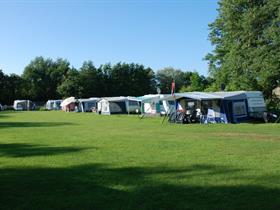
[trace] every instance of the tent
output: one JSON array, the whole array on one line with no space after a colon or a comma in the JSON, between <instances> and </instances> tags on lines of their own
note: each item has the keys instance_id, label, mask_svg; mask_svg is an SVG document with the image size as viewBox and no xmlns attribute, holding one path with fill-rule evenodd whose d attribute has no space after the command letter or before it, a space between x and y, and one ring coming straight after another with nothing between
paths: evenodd
<instances>
[{"instance_id":1,"label":"tent","mask_svg":"<svg viewBox=\"0 0 280 210\"><path fill-rule=\"evenodd\" d=\"M194 113L198 120L202 115L207 117L210 113L213 119L218 121L222 117L227 119L225 121L235 123L240 122L248 120L252 118L262 118L263 113L266 109L262 93L259 91L236 91L226 92L222 92L211 92L207 93L201 92L194 92L178 93L173 96L168 96L163 99L167 100L173 98L174 98L176 102L176 110L180 112L185 112Z\"/></svg>"},{"instance_id":2,"label":"tent","mask_svg":"<svg viewBox=\"0 0 280 210\"><path fill-rule=\"evenodd\" d=\"M61 108L60 103L61 105L62 100L49 100L45 103L47 104L45 105L47 110L61 110Z\"/></svg>"},{"instance_id":3,"label":"tent","mask_svg":"<svg viewBox=\"0 0 280 210\"><path fill-rule=\"evenodd\" d=\"M119 96L121 97L117 97L103 98L99 100L97 105L98 107L97 109L99 114L103 114L107 115L114 114L123 114L138 113L140 110L140 106L139 101L137 98L133 97L127 97Z\"/></svg>"},{"instance_id":4,"label":"tent","mask_svg":"<svg viewBox=\"0 0 280 210\"><path fill-rule=\"evenodd\" d=\"M76 101L75 97L70 97L65 99L64 99L60 105L62 108L62 110L67 112L70 111L74 111L76 107Z\"/></svg>"},{"instance_id":5,"label":"tent","mask_svg":"<svg viewBox=\"0 0 280 210\"><path fill-rule=\"evenodd\" d=\"M87 99L78 99L78 110L81 112L89 112L96 111L97 109L97 102L101 99L99 98L91 98Z\"/></svg>"},{"instance_id":6,"label":"tent","mask_svg":"<svg viewBox=\"0 0 280 210\"><path fill-rule=\"evenodd\" d=\"M36 106L35 103L31 102L33 101L27 100L15 100L13 106L14 110L20 111L29 110L35 110Z\"/></svg>"},{"instance_id":7,"label":"tent","mask_svg":"<svg viewBox=\"0 0 280 210\"><path fill-rule=\"evenodd\" d=\"M148 94L150 95L146 95L139 97L136 98L141 101L141 112L142 114L151 115L158 115L165 114L171 111L175 107L174 103L174 99L170 98L172 99L164 100L163 98L168 95L158 94Z\"/></svg>"}]
</instances>

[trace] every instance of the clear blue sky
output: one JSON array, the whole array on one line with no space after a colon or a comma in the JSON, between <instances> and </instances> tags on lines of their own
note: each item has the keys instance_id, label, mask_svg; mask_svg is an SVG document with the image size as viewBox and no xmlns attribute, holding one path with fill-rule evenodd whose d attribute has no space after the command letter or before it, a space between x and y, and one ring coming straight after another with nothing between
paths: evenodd
<instances>
[{"instance_id":1,"label":"clear blue sky","mask_svg":"<svg viewBox=\"0 0 280 210\"><path fill-rule=\"evenodd\" d=\"M21 74L25 66L36 56L41 56L53 58L66 58L74 67L78 68L82 65L83 61L92 60L96 66L106 63L127 62L134 62L150 66L156 71L166 66L170 66L184 70L196 70L203 74L207 75L207 62L203 60L204 56L211 51L212 47L208 38L208 24L214 20L217 15L217 0L102 0L70 1L62 0L34 0L10 1L0 0L0 68L6 73L14 73Z\"/></svg>"}]
</instances>

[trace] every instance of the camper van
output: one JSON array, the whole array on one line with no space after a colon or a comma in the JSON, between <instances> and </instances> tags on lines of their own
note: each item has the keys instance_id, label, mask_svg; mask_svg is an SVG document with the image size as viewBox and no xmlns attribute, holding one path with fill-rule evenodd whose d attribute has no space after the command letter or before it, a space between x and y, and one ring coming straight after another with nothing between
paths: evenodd
<instances>
[{"instance_id":1,"label":"camper van","mask_svg":"<svg viewBox=\"0 0 280 210\"><path fill-rule=\"evenodd\" d=\"M27 100L15 100L13 106L14 110L20 111L35 110L36 106L35 103L31 102L33 101Z\"/></svg>"}]
</instances>

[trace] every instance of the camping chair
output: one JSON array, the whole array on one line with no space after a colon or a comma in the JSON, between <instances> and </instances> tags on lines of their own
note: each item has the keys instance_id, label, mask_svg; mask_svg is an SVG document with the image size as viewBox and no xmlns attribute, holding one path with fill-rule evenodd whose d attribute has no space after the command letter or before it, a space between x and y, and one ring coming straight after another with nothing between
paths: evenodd
<instances>
[{"instance_id":1,"label":"camping chair","mask_svg":"<svg viewBox=\"0 0 280 210\"><path fill-rule=\"evenodd\" d=\"M212 109L208 109L206 121L206 123L216 123L215 115L215 111Z\"/></svg>"},{"instance_id":2,"label":"camping chair","mask_svg":"<svg viewBox=\"0 0 280 210\"><path fill-rule=\"evenodd\" d=\"M199 120L200 124L206 124L207 122L206 123L207 117L206 115L202 115L202 113L199 117Z\"/></svg>"},{"instance_id":3,"label":"camping chair","mask_svg":"<svg viewBox=\"0 0 280 210\"><path fill-rule=\"evenodd\" d=\"M187 119L186 118L186 113L184 112L177 112L176 115L176 123L182 123L180 124L186 123Z\"/></svg>"}]
</instances>

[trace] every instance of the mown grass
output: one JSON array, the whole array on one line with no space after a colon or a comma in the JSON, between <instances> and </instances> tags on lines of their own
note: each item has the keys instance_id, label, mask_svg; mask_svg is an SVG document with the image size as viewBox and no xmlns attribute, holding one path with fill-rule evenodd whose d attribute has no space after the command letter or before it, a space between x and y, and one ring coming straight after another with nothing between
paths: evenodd
<instances>
[{"instance_id":1,"label":"mown grass","mask_svg":"<svg viewBox=\"0 0 280 210\"><path fill-rule=\"evenodd\" d=\"M275 209L280 209L280 124L194 125L181 125L161 124L162 118L140 119L136 116L100 116L89 113L33 112L0 112L0 209L123 209Z\"/></svg>"}]
</instances>

